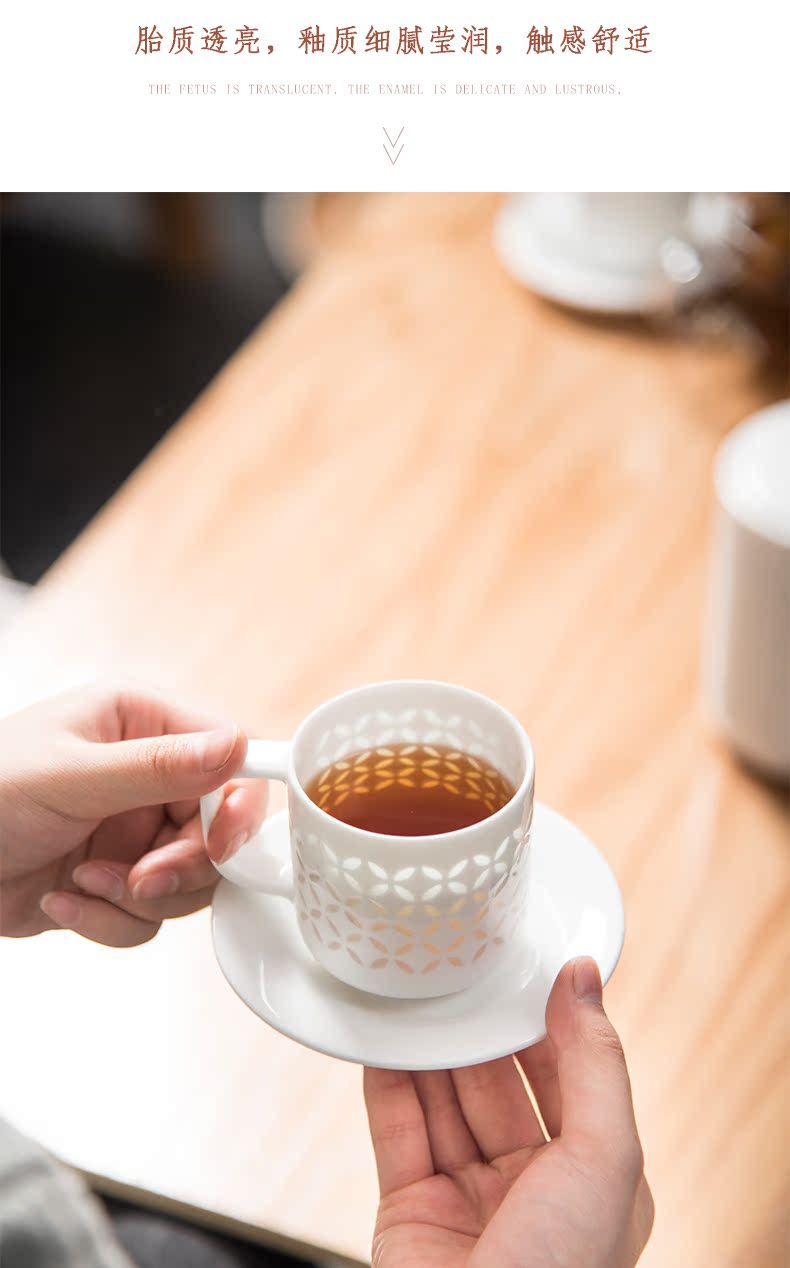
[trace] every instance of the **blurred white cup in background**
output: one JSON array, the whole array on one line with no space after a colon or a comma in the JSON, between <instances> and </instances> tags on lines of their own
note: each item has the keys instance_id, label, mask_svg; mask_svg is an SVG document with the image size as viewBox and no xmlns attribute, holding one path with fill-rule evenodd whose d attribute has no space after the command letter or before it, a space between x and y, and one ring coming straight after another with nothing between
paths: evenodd
<instances>
[{"instance_id":1,"label":"blurred white cup in background","mask_svg":"<svg viewBox=\"0 0 790 1268\"><path fill-rule=\"evenodd\" d=\"M569 194L538 194L532 197L533 222L556 247L581 263L619 271L640 271L654 267L662 244L666 239L688 233L691 195L687 193L573 193Z\"/></svg>"},{"instance_id":2,"label":"blurred white cup in background","mask_svg":"<svg viewBox=\"0 0 790 1268\"><path fill-rule=\"evenodd\" d=\"M703 659L703 693L708 718L749 764L769 776L783 781L790 778L790 401L784 401L756 413L733 430L719 447L714 472L717 505L712 558L710 602Z\"/></svg>"},{"instance_id":3,"label":"blurred white cup in background","mask_svg":"<svg viewBox=\"0 0 790 1268\"><path fill-rule=\"evenodd\" d=\"M503 203L494 228L494 245L505 267L520 282L548 298L579 309L601 312L636 313L654 312L708 294L736 279L742 266L742 255L751 241L747 226L748 210L744 200L720 193L540 193L513 195Z\"/></svg>"}]
</instances>

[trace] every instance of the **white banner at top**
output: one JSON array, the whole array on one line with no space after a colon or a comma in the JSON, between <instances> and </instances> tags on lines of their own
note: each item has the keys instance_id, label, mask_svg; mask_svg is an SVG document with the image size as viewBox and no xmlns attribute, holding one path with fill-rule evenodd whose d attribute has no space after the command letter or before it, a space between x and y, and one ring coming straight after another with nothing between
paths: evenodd
<instances>
[{"instance_id":1,"label":"white banner at top","mask_svg":"<svg viewBox=\"0 0 790 1268\"><path fill-rule=\"evenodd\" d=\"M788 6L755 0L746 9L709 0L576 0L560 4L555 0L292 0L279 4L250 0L125 0L113 6L94 0L42 0L7 13L0 36L2 125L0 183L7 189L155 189L424 190L552 189L560 190L779 189L788 186L786 67Z\"/></svg>"}]
</instances>

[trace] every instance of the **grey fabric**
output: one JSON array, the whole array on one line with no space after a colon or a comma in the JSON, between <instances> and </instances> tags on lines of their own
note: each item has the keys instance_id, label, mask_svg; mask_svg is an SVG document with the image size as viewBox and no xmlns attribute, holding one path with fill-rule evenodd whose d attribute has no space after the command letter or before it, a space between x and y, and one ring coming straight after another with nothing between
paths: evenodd
<instances>
[{"instance_id":1,"label":"grey fabric","mask_svg":"<svg viewBox=\"0 0 790 1268\"><path fill-rule=\"evenodd\" d=\"M104 1202L119 1240L132 1258L137 1268L310 1268L307 1264L272 1250L220 1233L201 1228L170 1215L143 1209L117 1199L105 1198Z\"/></svg>"},{"instance_id":2,"label":"grey fabric","mask_svg":"<svg viewBox=\"0 0 790 1268\"><path fill-rule=\"evenodd\" d=\"M102 1209L76 1174L56 1162L40 1146L0 1119L0 1268L133 1268L132 1262L121 1248Z\"/></svg>"}]
</instances>

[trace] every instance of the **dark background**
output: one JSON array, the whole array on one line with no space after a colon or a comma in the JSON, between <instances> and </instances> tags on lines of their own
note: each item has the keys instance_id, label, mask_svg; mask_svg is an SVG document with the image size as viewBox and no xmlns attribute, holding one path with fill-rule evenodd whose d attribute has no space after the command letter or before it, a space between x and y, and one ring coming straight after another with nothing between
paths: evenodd
<instances>
[{"instance_id":1,"label":"dark background","mask_svg":"<svg viewBox=\"0 0 790 1268\"><path fill-rule=\"evenodd\" d=\"M2 383L0 555L16 578L36 582L171 425L284 292L288 283L266 249L260 227L262 196L245 194L191 195L49 194L5 196L2 203L0 339Z\"/></svg>"}]
</instances>

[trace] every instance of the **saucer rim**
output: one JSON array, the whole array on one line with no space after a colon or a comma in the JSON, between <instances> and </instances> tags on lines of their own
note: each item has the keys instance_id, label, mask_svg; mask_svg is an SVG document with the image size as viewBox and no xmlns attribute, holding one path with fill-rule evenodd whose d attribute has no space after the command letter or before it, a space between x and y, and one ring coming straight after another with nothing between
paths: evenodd
<instances>
[{"instance_id":1,"label":"saucer rim","mask_svg":"<svg viewBox=\"0 0 790 1268\"><path fill-rule=\"evenodd\" d=\"M262 1014L241 991L227 973L217 949L217 895L239 888L223 878L216 889L211 911L211 928L212 944L217 965L234 993L257 1018L276 1032L310 1050L347 1063L377 1068L406 1071L456 1068L490 1061L530 1048L547 1036L545 1024L514 1049L512 1044L500 1044L476 1054L474 1060L462 1059L454 1064L445 1060L429 1063L395 1059L374 1061L349 1055L330 1042L320 1045L305 1038L286 1023L281 1023L273 1013ZM607 941L608 953L605 964L598 961L603 986L607 984L619 963L625 939L625 914L622 894L613 870L602 853L580 828L544 803L535 801L535 813L560 820L577 834L587 849L594 852L607 877L613 901L613 918L616 909L617 922L613 919L610 924L611 936ZM422 999L385 999L389 1005L402 1005L407 1009L427 1006L441 996ZM352 991L357 989L337 981L325 970L329 989L336 985ZM500 968L475 986L480 986L497 978L506 969ZM359 990L358 994L373 1001L386 998ZM272 819L287 822L287 810L280 810ZM456 993L460 998L467 992L462 990ZM252 897L253 891L242 891ZM406 1025L415 1019L408 1018ZM261 894L261 898L273 897Z\"/></svg>"}]
</instances>

